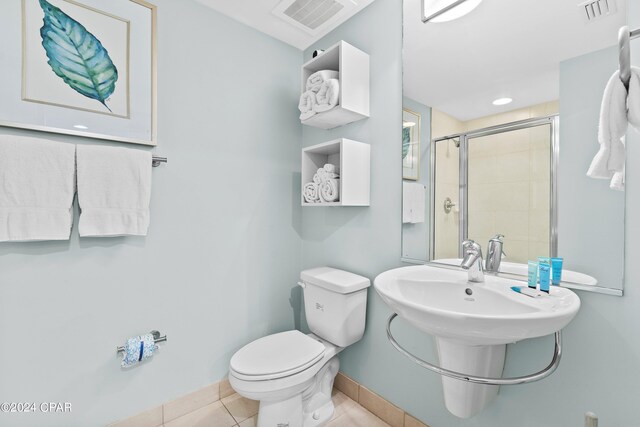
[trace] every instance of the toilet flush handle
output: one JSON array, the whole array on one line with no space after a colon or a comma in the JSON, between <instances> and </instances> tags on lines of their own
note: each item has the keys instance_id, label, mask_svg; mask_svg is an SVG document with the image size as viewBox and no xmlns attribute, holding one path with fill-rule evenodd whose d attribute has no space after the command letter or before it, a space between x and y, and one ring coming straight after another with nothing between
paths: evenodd
<instances>
[{"instance_id":1,"label":"toilet flush handle","mask_svg":"<svg viewBox=\"0 0 640 427\"><path fill-rule=\"evenodd\" d=\"M297 284L304 289L306 286L307 285L303 282L299 281Z\"/></svg>"}]
</instances>

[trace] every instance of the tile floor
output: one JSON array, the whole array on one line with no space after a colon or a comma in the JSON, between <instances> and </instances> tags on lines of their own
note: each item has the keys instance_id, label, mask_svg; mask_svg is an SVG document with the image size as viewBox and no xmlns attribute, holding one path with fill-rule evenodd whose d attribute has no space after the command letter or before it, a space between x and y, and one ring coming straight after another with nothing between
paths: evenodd
<instances>
[{"instance_id":1,"label":"tile floor","mask_svg":"<svg viewBox=\"0 0 640 427\"><path fill-rule=\"evenodd\" d=\"M232 394L206 406L164 424L164 427L255 427L257 422L258 402L249 400L236 394ZM332 419L326 427L388 427L390 426L341 392L334 389L333 394L333 399L335 406L335 411Z\"/></svg>"}]
</instances>

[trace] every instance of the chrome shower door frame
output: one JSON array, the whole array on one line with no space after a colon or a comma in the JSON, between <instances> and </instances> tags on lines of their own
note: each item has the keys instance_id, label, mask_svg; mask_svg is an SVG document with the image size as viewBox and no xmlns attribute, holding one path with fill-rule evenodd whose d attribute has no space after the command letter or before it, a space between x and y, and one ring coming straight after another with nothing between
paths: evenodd
<instances>
[{"instance_id":1,"label":"chrome shower door frame","mask_svg":"<svg viewBox=\"0 0 640 427\"><path fill-rule=\"evenodd\" d=\"M458 256L462 258L462 242L468 238L468 174L469 152L469 140L476 138L541 126L549 125L550 133L550 203L549 222L550 226L549 247L549 254L553 257L557 255L558 241L558 188L557 179L559 152L559 116L558 114L528 119L489 127L468 132L444 136L432 139L430 145L430 164L431 208L429 255L433 261L435 252L435 234L436 210L439 205L436 201L436 151L438 142L458 139L459 157L459 211Z\"/></svg>"}]
</instances>

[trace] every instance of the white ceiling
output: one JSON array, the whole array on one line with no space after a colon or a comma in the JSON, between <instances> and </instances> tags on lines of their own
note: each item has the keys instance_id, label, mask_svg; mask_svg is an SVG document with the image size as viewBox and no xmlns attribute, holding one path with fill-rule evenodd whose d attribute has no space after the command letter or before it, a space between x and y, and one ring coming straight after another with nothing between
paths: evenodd
<instances>
[{"instance_id":1,"label":"white ceiling","mask_svg":"<svg viewBox=\"0 0 640 427\"><path fill-rule=\"evenodd\" d=\"M275 16L272 12L282 0L195 0L200 3L212 8L234 19L295 47L302 51L373 2L375 0L347 0L356 7L344 8L342 15L338 20L317 34L313 36Z\"/></svg>"},{"instance_id":2,"label":"white ceiling","mask_svg":"<svg viewBox=\"0 0 640 427\"><path fill-rule=\"evenodd\" d=\"M462 120L467 120L558 99L559 95L559 63L564 60L616 44L619 26L626 25L626 0L617 0L618 12L614 15L588 23L583 18L577 5L585 0L485 0L471 13L455 21L423 24L421 20L421 0L404 0L404 95ZM503 107L494 107L491 101L502 97L514 98L513 103Z\"/></svg>"}]
</instances>

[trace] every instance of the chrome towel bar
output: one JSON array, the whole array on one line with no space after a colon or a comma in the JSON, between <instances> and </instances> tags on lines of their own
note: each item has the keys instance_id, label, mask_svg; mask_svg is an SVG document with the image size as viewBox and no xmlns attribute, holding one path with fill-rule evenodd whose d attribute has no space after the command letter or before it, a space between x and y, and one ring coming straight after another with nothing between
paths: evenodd
<instances>
[{"instance_id":1,"label":"chrome towel bar","mask_svg":"<svg viewBox=\"0 0 640 427\"><path fill-rule=\"evenodd\" d=\"M157 167L160 166L161 163L167 163L167 158L165 157L152 156L152 165L153 167Z\"/></svg>"},{"instance_id":2,"label":"chrome towel bar","mask_svg":"<svg viewBox=\"0 0 640 427\"><path fill-rule=\"evenodd\" d=\"M412 354L401 346L394 338L391 332L391 323L398 315L394 313L388 318L387 329L387 337L395 349L420 366L442 375L456 379L474 383L488 385L513 385L529 383L538 381L552 374L559 365L561 357L561 331L555 332L555 347L553 357L551 363L544 369L536 373L524 376L508 378L500 378L482 377L465 374L449 370L425 361Z\"/></svg>"},{"instance_id":3,"label":"chrome towel bar","mask_svg":"<svg viewBox=\"0 0 640 427\"><path fill-rule=\"evenodd\" d=\"M153 335L155 344L156 343L168 341L166 335L162 336L161 336L159 331L154 330L154 331L149 332ZM125 351L125 347L123 346L118 346L117 349L117 354L118 354Z\"/></svg>"},{"instance_id":4,"label":"chrome towel bar","mask_svg":"<svg viewBox=\"0 0 640 427\"><path fill-rule=\"evenodd\" d=\"M630 40L640 37L640 29L630 30L628 26L624 26L620 28L618 37L619 43L619 62L620 78L628 90L631 74Z\"/></svg>"}]
</instances>

